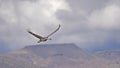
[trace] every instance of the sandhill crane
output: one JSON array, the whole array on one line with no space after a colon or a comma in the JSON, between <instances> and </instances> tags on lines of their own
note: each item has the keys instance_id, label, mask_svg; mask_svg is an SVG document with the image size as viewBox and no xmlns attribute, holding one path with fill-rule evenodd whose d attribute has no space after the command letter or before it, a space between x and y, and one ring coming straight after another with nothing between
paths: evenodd
<instances>
[{"instance_id":1,"label":"sandhill crane","mask_svg":"<svg viewBox=\"0 0 120 68\"><path fill-rule=\"evenodd\" d=\"M27 32L34 36L35 37L39 39L38 43L48 41L46 40L51 40L51 38L48 38L60 29L60 24L59 27L53 32L48 35L49 36L43 37L34 33L29 30Z\"/></svg>"}]
</instances>

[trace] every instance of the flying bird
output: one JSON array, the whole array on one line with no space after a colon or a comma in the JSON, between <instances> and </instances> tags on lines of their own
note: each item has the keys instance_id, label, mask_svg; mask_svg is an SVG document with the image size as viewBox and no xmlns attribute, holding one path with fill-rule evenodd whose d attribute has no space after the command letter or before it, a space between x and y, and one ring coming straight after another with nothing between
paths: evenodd
<instances>
[{"instance_id":1,"label":"flying bird","mask_svg":"<svg viewBox=\"0 0 120 68\"><path fill-rule=\"evenodd\" d=\"M47 41L48 40L53 40L50 38L48 38L60 29L60 24L59 27L53 32L48 35L49 36L43 37L42 36L35 34L37 33L34 33L29 30L27 32L34 36L35 37L39 39L38 43Z\"/></svg>"}]
</instances>

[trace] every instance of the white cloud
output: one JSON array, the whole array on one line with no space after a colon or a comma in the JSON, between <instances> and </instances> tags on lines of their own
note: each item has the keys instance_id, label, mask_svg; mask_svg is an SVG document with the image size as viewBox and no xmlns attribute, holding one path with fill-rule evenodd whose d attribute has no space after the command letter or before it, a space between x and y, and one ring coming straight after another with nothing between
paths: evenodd
<instances>
[{"instance_id":1,"label":"white cloud","mask_svg":"<svg viewBox=\"0 0 120 68\"><path fill-rule=\"evenodd\" d=\"M33 44L35 42L36 44L36 41L34 41L33 37L31 37L28 33L27 35L26 29L30 29L35 32L42 35L48 35L46 34L54 30L58 25L62 23L56 18L55 14L58 10L62 9L63 10L69 10L69 8L67 4L66 4L64 0L59 0L61 1L55 0L38 0L34 1L28 0L17 1L17 0L16 1L12 0L4 0L6 1L1 0L0 3L1 3L0 6L0 20L1 20L3 21L0 21L0 24L2 23L2 25L0 25L0 32L1 33L0 36L1 38L0 39L5 41L10 46L12 47L10 48L16 48L21 47L27 45ZM49 27L51 28L48 28Z\"/></svg>"},{"instance_id":2,"label":"white cloud","mask_svg":"<svg viewBox=\"0 0 120 68\"><path fill-rule=\"evenodd\" d=\"M112 4L114 5L109 5L104 8L103 8L99 10L95 10L91 15L89 18L90 24L89 22L90 27L96 29L96 28L103 29L120 29L119 27L120 25L119 21L120 21L119 17L120 19L120 12L119 14L120 10L120 7L118 5Z\"/></svg>"},{"instance_id":3,"label":"white cloud","mask_svg":"<svg viewBox=\"0 0 120 68\"><path fill-rule=\"evenodd\" d=\"M120 7L116 2L112 3L108 3L108 1L106 0L90 0L92 1L84 0L74 0L76 1L70 0L1 0L0 7L0 40L4 40L6 43L10 44L11 48L17 48L22 47L26 45L30 45L35 44L37 39L29 35L26 31L26 29L31 29L32 31L41 35L46 35L52 31L56 28L57 28L58 24L60 24L62 25L60 30L59 33L58 33L53 36L52 35L53 40L47 43L71 43L80 43L87 44L89 45L79 45L82 47L87 47L92 46L88 43L103 43L107 41L113 37L118 40L119 40L118 34L115 36L110 33L113 33L113 30L119 30L120 28L119 29L120 23L119 25L120 19Z\"/></svg>"},{"instance_id":4,"label":"white cloud","mask_svg":"<svg viewBox=\"0 0 120 68\"><path fill-rule=\"evenodd\" d=\"M78 0L72 1L74 0L68 0L68 2L70 5L70 7L72 11L59 11L57 14L58 19L64 23L63 25L64 29L65 30L61 32L65 35L62 35L62 37L60 37L59 41L66 42L73 42L79 44L80 44L80 47L85 47L83 48L98 46L105 46L104 43L112 42L109 40L114 39L118 39L115 41L119 41L118 38L119 40L118 36L119 38L119 32L118 32L120 28L119 25L120 27L120 18L119 20L120 16L120 6L117 4L116 3L118 2L110 3L112 1L101 0L103 1L98 1L96 0L94 3L94 0L92 0L93 2L89 1L92 3L94 4L92 4L86 5L87 2L88 4L88 0L84 0L84 2L85 4L80 4L83 0ZM96 4L96 2L98 3L100 2L100 6L99 4ZM85 45L81 45L82 42L82 44L86 44ZM81 12L86 11L83 13ZM82 7L80 6L82 5ZM86 8L83 8L84 7Z\"/></svg>"}]
</instances>

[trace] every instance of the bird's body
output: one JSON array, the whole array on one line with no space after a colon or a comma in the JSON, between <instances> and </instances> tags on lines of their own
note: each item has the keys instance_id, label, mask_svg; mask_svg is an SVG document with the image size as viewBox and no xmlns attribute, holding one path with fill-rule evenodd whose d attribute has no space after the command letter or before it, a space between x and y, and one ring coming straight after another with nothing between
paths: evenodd
<instances>
[{"instance_id":1,"label":"bird's body","mask_svg":"<svg viewBox=\"0 0 120 68\"><path fill-rule=\"evenodd\" d=\"M38 43L47 41L49 39L45 37L43 38L41 38L38 42Z\"/></svg>"},{"instance_id":2,"label":"bird's body","mask_svg":"<svg viewBox=\"0 0 120 68\"><path fill-rule=\"evenodd\" d=\"M39 39L38 43L48 41L46 40L50 40L52 39L48 37L50 36L59 30L60 26L59 24L59 27L53 32L47 36L45 37L43 37L34 33L29 30L28 29L28 33L29 33Z\"/></svg>"}]
</instances>

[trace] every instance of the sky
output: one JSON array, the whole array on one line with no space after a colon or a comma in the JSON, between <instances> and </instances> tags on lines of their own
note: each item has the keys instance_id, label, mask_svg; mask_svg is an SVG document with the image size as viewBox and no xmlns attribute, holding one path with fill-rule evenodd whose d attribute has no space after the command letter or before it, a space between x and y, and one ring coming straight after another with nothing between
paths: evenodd
<instances>
[{"instance_id":1,"label":"sky","mask_svg":"<svg viewBox=\"0 0 120 68\"><path fill-rule=\"evenodd\" d=\"M42 36L46 36L51 32L55 30L58 26L60 23L61 27L60 30L55 34L52 37L51 35L52 41L48 41L42 44L64 43L74 43L78 45L80 47L87 50L91 51L95 51L111 49L120 49L120 4L120 0L0 0L0 53L6 52L10 50L13 50L23 48L24 46L35 45L37 44L38 39L37 39L33 37L29 34L27 32L28 29Z\"/></svg>"}]
</instances>

